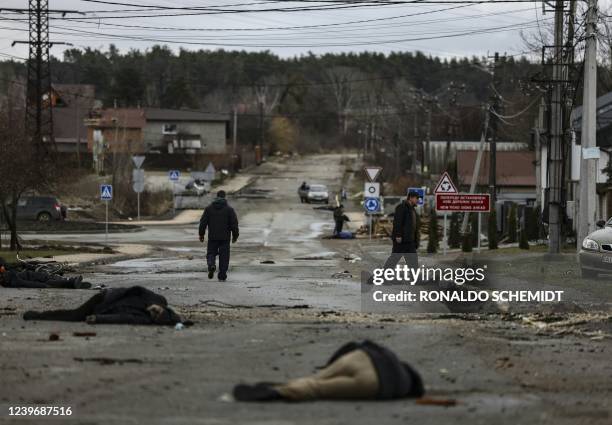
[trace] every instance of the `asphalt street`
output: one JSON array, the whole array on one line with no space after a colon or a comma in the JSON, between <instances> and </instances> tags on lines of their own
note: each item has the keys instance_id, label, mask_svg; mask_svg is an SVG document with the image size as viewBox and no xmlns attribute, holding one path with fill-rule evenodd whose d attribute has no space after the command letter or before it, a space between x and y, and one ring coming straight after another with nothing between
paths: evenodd
<instances>
[{"instance_id":1,"label":"asphalt street","mask_svg":"<svg viewBox=\"0 0 612 425\"><path fill-rule=\"evenodd\" d=\"M360 273L382 263L390 249L388 241L322 239L333 230L332 213L299 203L296 191L301 181L326 184L336 192L354 176L345 169L359 165L356 159L333 155L319 155L266 163L254 170L255 184L228 200L238 213L242 236L233 247L228 282L207 279L204 246L198 241L197 224L150 226L141 232L109 234L108 244L151 245L146 257L84 267L85 280L110 287L141 285L161 293L184 316L196 322L193 327L183 329L48 322L24 322L20 316L26 309L73 308L94 294L91 290L31 290L2 288L3 308L0 312L0 423L133 424L387 424L415 422L424 424L609 423L612 419L612 372L609 316L586 311L601 295L610 295L609 279L596 281L585 291L589 302L573 311L557 310L553 322L539 316L515 314L501 308L490 314L459 314L443 304L435 314L373 314L362 312ZM420 405L411 400L387 402L326 402L254 404L232 402L230 395L233 385L241 382L278 381L310 373L344 343L358 339L371 339L391 348L421 372L429 396L458 402L450 407ZM74 414L61 418L9 418L8 407L26 405L71 406ZM70 235L28 235L32 238L84 243L104 243L104 234ZM74 332L95 332L88 337L75 336ZM508 276L524 283L519 272ZM53 332L60 340L48 339ZM573 283L572 292L582 288Z\"/></svg>"}]
</instances>

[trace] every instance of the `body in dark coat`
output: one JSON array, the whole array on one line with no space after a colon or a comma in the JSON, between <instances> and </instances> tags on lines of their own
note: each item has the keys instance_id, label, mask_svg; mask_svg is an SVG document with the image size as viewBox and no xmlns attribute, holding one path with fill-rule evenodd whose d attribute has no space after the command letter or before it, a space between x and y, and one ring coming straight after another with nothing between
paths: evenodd
<instances>
[{"instance_id":1,"label":"body in dark coat","mask_svg":"<svg viewBox=\"0 0 612 425\"><path fill-rule=\"evenodd\" d=\"M174 325L181 322L181 318L169 307L164 297L140 286L134 286L126 288L115 288L105 289L92 297L81 306L73 310L57 310L41 312L28 311L24 315L24 320L88 321L88 323L113 324L145 324Z\"/></svg>"},{"instance_id":2,"label":"body in dark coat","mask_svg":"<svg viewBox=\"0 0 612 425\"><path fill-rule=\"evenodd\" d=\"M9 269L4 269L4 271L0 271L0 285L5 287L16 288L47 288L80 289L87 289L91 287L91 284L87 282L82 282L82 277L67 278L43 272L25 271L20 272Z\"/></svg>"},{"instance_id":3,"label":"body in dark coat","mask_svg":"<svg viewBox=\"0 0 612 425\"><path fill-rule=\"evenodd\" d=\"M396 355L390 350L371 341L366 340L362 342L349 342L336 351L328 361L328 365L332 363L342 356L355 350L363 350L370 358L375 368L378 378L379 386L377 399L389 399L409 397L421 397L424 393L424 389L421 377L411 366L406 363L400 361Z\"/></svg>"}]
</instances>

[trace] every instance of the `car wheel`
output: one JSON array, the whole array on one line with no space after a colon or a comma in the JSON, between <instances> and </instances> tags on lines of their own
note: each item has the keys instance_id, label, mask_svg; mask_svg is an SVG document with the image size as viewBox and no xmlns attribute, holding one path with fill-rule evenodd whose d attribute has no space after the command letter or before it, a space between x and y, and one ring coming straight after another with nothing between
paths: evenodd
<instances>
[{"instance_id":1,"label":"car wheel","mask_svg":"<svg viewBox=\"0 0 612 425\"><path fill-rule=\"evenodd\" d=\"M325 204L329 204L329 199L326 199L325 202Z\"/></svg>"},{"instance_id":2,"label":"car wheel","mask_svg":"<svg viewBox=\"0 0 612 425\"><path fill-rule=\"evenodd\" d=\"M581 268L581 274L583 278L596 278L598 274L597 272L589 269Z\"/></svg>"},{"instance_id":3,"label":"car wheel","mask_svg":"<svg viewBox=\"0 0 612 425\"><path fill-rule=\"evenodd\" d=\"M47 212L42 212L38 214L37 219L40 222L50 222L52 217L50 216L52 215Z\"/></svg>"}]
</instances>

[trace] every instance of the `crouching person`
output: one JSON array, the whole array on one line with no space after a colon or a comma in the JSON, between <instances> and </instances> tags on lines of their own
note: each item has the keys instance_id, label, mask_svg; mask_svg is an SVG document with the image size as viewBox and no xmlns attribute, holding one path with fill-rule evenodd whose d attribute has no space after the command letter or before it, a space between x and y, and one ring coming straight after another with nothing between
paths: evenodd
<instances>
[{"instance_id":1,"label":"crouching person","mask_svg":"<svg viewBox=\"0 0 612 425\"><path fill-rule=\"evenodd\" d=\"M174 325L182 322L181 317L168 307L166 298L140 286L125 288L112 288L103 290L92 297L82 305L72 310L55 310L39 312L28 311L23 315L24 320L74 321L74 322L85 321L91 324L123 324L162 325Z\"/></svg>"},{"instance_id":2,"label":"crouching person","mask_svg":"<svg viewBox=\"0 0 612 425\"><path fill-rule=\"evenodd\" d=\"M299 401L322 399L391 399L411 397L420 397L425 393L420 375L409 365L400 361L392 351L370 341L365 341L360 343L352 342L344 345L334 354L323 369L312 376L295 379L283 384L260 383L253 385L237 385L234 389L234 397L240 401L267 401L276 400Z\"/></svg>"}]
</instances>

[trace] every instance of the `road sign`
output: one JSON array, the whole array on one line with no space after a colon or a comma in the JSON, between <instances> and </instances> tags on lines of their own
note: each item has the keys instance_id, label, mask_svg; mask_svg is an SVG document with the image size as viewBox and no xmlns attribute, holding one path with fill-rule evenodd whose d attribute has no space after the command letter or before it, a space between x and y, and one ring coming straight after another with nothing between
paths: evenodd
<instances>
[{"instance_id":1,"label":"road sign","mask_svg":"<svg viewBox=\"0 0 612 425\"><path fill-rule=\"evenodd\" d=\"M434 194L443 193L458 193L457 189L447 172L444 172L434 190Z\"/></svg>"},{"instance_id":2,"label":"road sign","mask_svg":"<svg viewBox=\"0 0 612 425\"><path fill-rule=\"evenodd\" d=\"M438 193L436 196L436 210L443 212L490 212L490 194L450 194Z\"/></svg>"},{"instance_id":3,"label":"road sign","mask_svg":"<svg viewBox=\"0 0 612 425\"><path fill-rule=\"evenodd\" d=\"M138 182L140 181L136 181L134 182L133 183L133 188L134 192L138 193L142 193L144 190L145 186L144 181Z\"/></svg>"},{"instance_id":4,"label":"road sign","mask_svg":"<svg viewBox=\"0 0 612 425\"><path fill-rule=\"evenodd\" d=\"M142 165L145 159L145 156L132 156L132 160L136 168L139 169Z\"/></svg>"},{"instance_id":5,"label":"road sign","mask_svg":"<svg viewBox=\"0 0 612 425\"><path fill-rule=\"evenodd\" d=\"M412 187L407 189L407 194L411 192L415 192L419 193L418 204L419 205L421 206L424 205L425 190L422 188L412 188Z\"/></svg>"},{"instance_id":6,"label":"road sign","mask_svg":"<svg viewBox=\"0 0 612 425\"><path fill-rule=\"evenodd\" d=\"M376 198L380 197L380 183L376 182L366 182L364 185L364 197L369 198Z\"/></svg>"},{"instance_id":7,"label":"road sign","mask_svg":"<svg viewBox=\"0 0 612 425\"><path fill-rule=\"evenodd\" d=\"M377 178L382 170L382 167L364 167L364 168L366 175L370 182L374 182Z\"/></svg>"},{"instance_id":8,"label":"road sign","mask_svg":"<svg viewBox=\"0 0 612 425\"><path fill-rule=\"evenodd\" d=\"M367 213L375 213L380 211L381 206L380 199L376 197L369 197L364 199L364 207Z\"/></svg>"},{"instance_id":9,"label":"road sign","mask_svg":"<svg viewBox=\"0 0 612 425\"><path fill-rule=\"evenodd\" d=\"M100 199L104 201L108 201L112 200L113 196L113 189L112 185L108 184L104 184L100 186Z\"/></svg>"},{"instance_id":10,"label":"road sign","mask_svg":"<svg viewBox=\"0 0 612 425\"><path fill-rule=\"evenodd\" d=\"M143 182L144 184L145 178L145 174L143 169L134 169L132 172L132 181L135 182Z\"/></svg>"},{"instance_id":11,"label":"road sign","mask_svg":"<svg viewBox=\"0 0 612 425\"><path fill-rule=\"evenodd\" d=\"M178 181L180 177L180 171L178 170L170 170L169 173L169 179L172 181Z\"/></svg>"}]
</instances>

